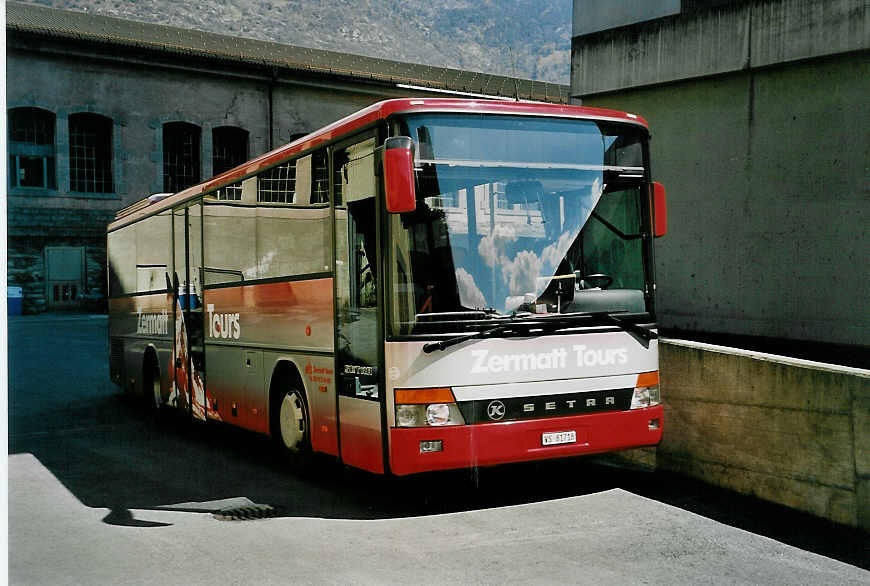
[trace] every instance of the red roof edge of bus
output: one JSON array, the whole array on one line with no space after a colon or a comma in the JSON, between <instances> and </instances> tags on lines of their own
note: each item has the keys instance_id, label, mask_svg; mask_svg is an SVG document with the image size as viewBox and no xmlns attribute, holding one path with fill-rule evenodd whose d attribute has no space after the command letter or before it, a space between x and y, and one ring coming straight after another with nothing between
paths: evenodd
<instances>
[{"instance_id":1,"label":"red roof edge of bus","mask_svg":"<svg viewBox=\"0 0 870 586\"><path fill-rule=\"evenodd\" d=\"M316 147L327 142L397 113L407 113L415 111L453 111L507 114L529 114L578 117L600 118L636 124L648 128L648 123L643 117L621 111L601 108L525 101L478 99L434 98L420 97L393 99L378 102L315 131L299 139L261 155L245 163L126 216L117 219L109 225L110 230L115 224L128 224L133 218L152 213L156 204L160 209L169 208L190 198L238 181L276 164L293 155Z\"/></svg>"}]
</instances>

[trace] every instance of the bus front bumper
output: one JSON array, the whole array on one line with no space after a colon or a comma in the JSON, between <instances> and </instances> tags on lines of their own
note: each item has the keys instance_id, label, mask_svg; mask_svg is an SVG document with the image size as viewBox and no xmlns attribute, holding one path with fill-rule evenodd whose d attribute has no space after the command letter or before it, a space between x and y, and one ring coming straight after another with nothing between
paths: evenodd
<instances>
[{"instance_id":1,"label":"bus front bumper","mask_svg":"<svg viewBox=\"0 0 870 586\"><path fill-rule=\"evenodd\" d=\"M493 465L607 452L659 444L662 435L663 409L660 405L655 407L625 411L520 421L497 422L471 425L390 429L390 466L393 474L404 475L430 471ZM576 431L576 442L543 446L543 434ZM441 451L422 452L422 442L435 442L441 441Z\"/></svg>"}]
</instances>

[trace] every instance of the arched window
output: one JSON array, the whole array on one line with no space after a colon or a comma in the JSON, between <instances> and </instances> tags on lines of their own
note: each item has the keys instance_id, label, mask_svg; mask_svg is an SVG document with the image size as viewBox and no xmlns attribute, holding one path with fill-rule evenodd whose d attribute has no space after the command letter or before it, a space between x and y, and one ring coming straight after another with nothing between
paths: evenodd
<instances>
[{"instance_id":1,"label":"arched window","mask_svg":"<svg viewBox=\"0 0 870 586\"><path fill-rule=\"evenodd\" d=\"M238 127L224 126L215 128L212 132L212 140L213 152L212 156L213 174L218 175L243 163L248 159L248 131ZM225 187L219 190L217 195L219 199L228 200L241 200L242 194L241 182Z\"/></svg>"},{"instance_id":2,"label":"arched window","mask_svg":"<svg viewBox=\"0 0 870 586\"><path fill-rule=\"evenodd\" d=\"M74 192L95 193L113 193L112 168L112 122L110 118L95 114L81 113L69 115L69 140L70 190Z\"/></svg>"},{"instance_id":3,"label":"arched window","mask_svg":"<svg viewBox=\"0 0 870 586\"><path fill-rule=\"evenodd\" d=\"M164 191L175 193L200 182L200 136L201 132L198 126L184 122L172 122L163 124L163 165Z\"/></svg>"},{"instance_id":4,"label":"arched window","mask_svg":"<svg viewBox=\"0 0 870 586\"><path fill-rule=\"evenodd\" d=\"M212 129L212 135L213 154L212 158L214 175L218 175L243 163L248 159L248 131L238 127L225 126Z\"/></svg>"},{"instance_id":5,"label":"arched window","mask_svg":"<svg viewBox=\"0 0 870 586\"><path fill-rule=\"evenodd\" d=\"M8 137L9 167L10 187L15 188L39 188L56 189L55 152L55 115L51 112L37 108L23 107L10 109L8 113Z\"/></svg>"}]
</instances>

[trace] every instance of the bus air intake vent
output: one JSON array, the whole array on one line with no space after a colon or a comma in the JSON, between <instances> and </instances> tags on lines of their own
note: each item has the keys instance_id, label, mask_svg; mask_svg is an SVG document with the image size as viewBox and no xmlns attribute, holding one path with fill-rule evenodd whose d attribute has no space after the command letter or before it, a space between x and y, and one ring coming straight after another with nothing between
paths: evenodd
<instances>
[{"instance_id":1,"label":"bus air intake vent","mask_svg":"<svg viewBox=\"0 0 870 586\"><path fill-rule=\"evenodd\" d=\"M119 338L112 338L110 344L110 360L114 363L120 363L123 357L124 345L124 340Z\"/></svg>"}]
</instances>

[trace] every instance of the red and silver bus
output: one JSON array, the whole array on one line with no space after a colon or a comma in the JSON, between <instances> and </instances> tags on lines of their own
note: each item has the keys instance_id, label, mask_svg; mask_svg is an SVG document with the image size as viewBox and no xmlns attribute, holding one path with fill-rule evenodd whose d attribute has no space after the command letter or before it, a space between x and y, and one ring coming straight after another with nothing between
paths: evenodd
<instances>
[{"instance_id":1,"label":"red and silver bus","mask_svg":"<svg viewBox=\"0 0 870 586\"><path fill-rule=\"evenodd\" d=\"M175 408L195 419L221 421L273 436L286 451L329 453L349 465L377 473L405 474L597 453L658 444L662 431L654 300L653 237L665 234L664 189L650 179L647 123L639 116L618 111L540 103L426 98L382 101L181 193L151 197L120 211L107 230L111 376L116 383L145 397L155 409Z\"/></svg>"}]
</instances>

